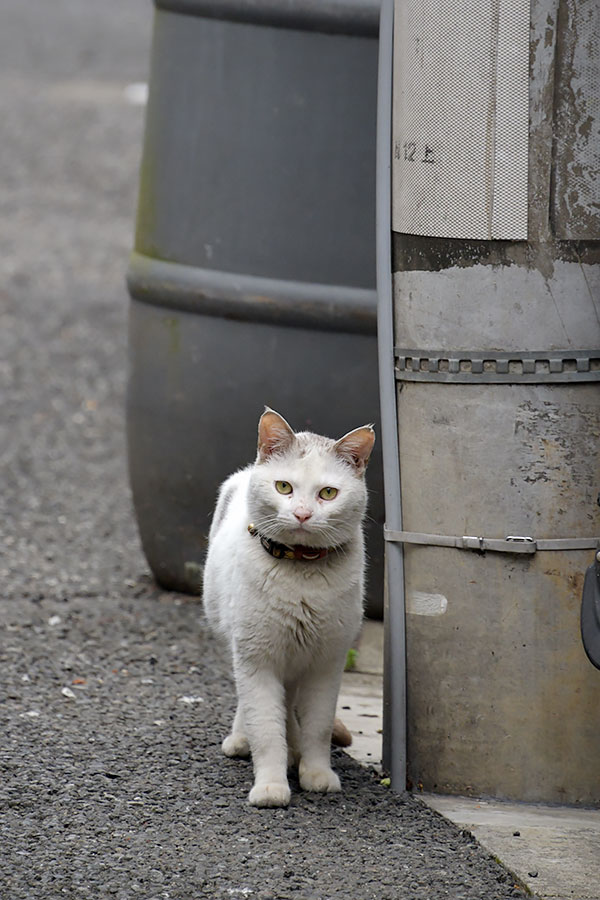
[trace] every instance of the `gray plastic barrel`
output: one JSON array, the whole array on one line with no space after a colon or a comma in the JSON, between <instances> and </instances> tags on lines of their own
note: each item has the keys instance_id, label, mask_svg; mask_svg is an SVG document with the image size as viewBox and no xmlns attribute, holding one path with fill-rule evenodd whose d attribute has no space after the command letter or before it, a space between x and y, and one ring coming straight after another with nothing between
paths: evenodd
<instances>
[{"instance_id":1,"label":"gray plastic barrel","mask_svg":"<svg viewBox=\"0 0 600 900\"><path fill-rule=\"evenodd\" d=\"M600 677L586 657L578 631L582 586L600 537L600 315L600 248L598 108L598 8L595 0L560 4L546 0L502 5L406 0L396 3L392 235L397 419L403 522L386 537L403 545L407 648L407 749L409 782L428 791L535 801L598 805L600 800Z\"/></svg>"},{"instance_id":2,"label":"gray plastic barrel","mask_svg":"<svg viewBox=\"0 0 600 900\"><path fill-rule=\"evenodd\" d=\"M164 587L194 592L200 589L205 544L218 485L230 472L254 459L257 422L265 404L281 411L297 430L307 428L333 436L376 419L379 412L376 331L374 184L378 3L372 0L300 0L294 3L272 0L157 0L135 246L127 279L131 297L128 426L130 477L142 544L155 577ZM370 563L368 613L381 614L383 501L380 453L375 454L369 473L371 523L367 526Z\"/></svg>"}]
</instances>

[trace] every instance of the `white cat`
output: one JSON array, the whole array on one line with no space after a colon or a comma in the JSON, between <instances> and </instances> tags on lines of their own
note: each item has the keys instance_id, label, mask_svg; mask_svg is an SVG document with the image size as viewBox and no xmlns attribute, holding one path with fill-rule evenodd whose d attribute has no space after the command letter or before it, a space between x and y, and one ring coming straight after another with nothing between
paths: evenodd
<instances>
[{"instance_id":1,"label":"white cat","mask_svg":"<svg viewBox=\"0 0 600 900\"><path fill-rule=\"evenodd\" d=\"M230 735L223 740L222 751L231 758L252 755L255 783L248 797L251 804L262 807L287 806L291 798L287 775L288 764L297 763L301 788L321 792L340 791L340 781L330 766L330 745L337 697L347 652L359 632L362 616L364 561L362 525L367 499L364 473L376 437L371 426L359 427L337 441L307 432L295 433L279 414L267 408L259 421L257 462L229 477L221 487L211 529L204 579L204 605L210 624L230 641L239 704Z\"/></svg>"}]
</instances>

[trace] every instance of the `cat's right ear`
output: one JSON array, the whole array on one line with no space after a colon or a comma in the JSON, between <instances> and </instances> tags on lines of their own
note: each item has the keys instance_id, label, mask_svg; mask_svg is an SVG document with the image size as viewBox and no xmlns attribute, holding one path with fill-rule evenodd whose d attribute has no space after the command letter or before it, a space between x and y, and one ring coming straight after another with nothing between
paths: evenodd
<instances>
[{"instance_id":1,"label":"cat's right ear","mask_svg":"<svg viewBox=\"0 0 600 900\"><path fill-rule=\"evenodd\" d=\"M336 442L334 446L335 452L343 459L354 467L360 474L364 473L370 457L375 441L375 433L372 425L368 425L356 429L350 432Z\"/></svg>"},{"instance_id":2,"label":"cat's right ear","mask_svg":"<svg viewBox=\"0 0 600 900\"><path fill-rule=\"evenodd\" d=\"M267 407L259 420L258 431L258 461L265 461L274 453L282 453L289 449L295 440L294 432L285 419L273 410Z\"/></svg>"}]
</instances>

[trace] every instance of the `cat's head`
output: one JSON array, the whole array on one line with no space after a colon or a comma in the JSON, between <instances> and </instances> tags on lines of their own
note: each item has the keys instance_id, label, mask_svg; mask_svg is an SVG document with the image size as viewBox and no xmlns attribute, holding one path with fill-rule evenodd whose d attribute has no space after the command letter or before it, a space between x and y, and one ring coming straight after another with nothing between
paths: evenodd
<instances>
[{"instance_id":1,"label":"cat's head","mask_svg":"<svg viewBox=\"0 0 600 900\"><path fill-rule=\"evenodd\" d=\"M257 459L251 476L249 492L249 510L254 524L263 535L287 544L299 544L312 547L325 547L343 544L355 536L366 510L367 496L364 474L375 440L373 428L369 425L355 429L336 441L310 432L295 433L283 417L268 407L259 422Z\"/></svg>"}]
</instances>

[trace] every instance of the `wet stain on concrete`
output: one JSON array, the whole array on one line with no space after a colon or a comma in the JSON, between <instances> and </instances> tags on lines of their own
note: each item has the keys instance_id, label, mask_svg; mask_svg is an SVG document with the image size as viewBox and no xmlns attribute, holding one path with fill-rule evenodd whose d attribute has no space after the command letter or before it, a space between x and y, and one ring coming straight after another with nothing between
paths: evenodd
<instances>
[{"instance_id":1,"label":"wet stain on concrete","mask_svg":"<svg viewBox=\"0 0 600 900\"><path fill-rule=\"evenodd\" d=\"M521 266L531 269L538 269L548 278L552 277L555 260L592 264L600 264L600 246L597 241L551 241L545 242L473 241L444 238L433 238L414 235L394 233L392 247L393 271L442 271L454 266L469 268L476 265L503 266Z\"/></svg>"}]
</instances>

